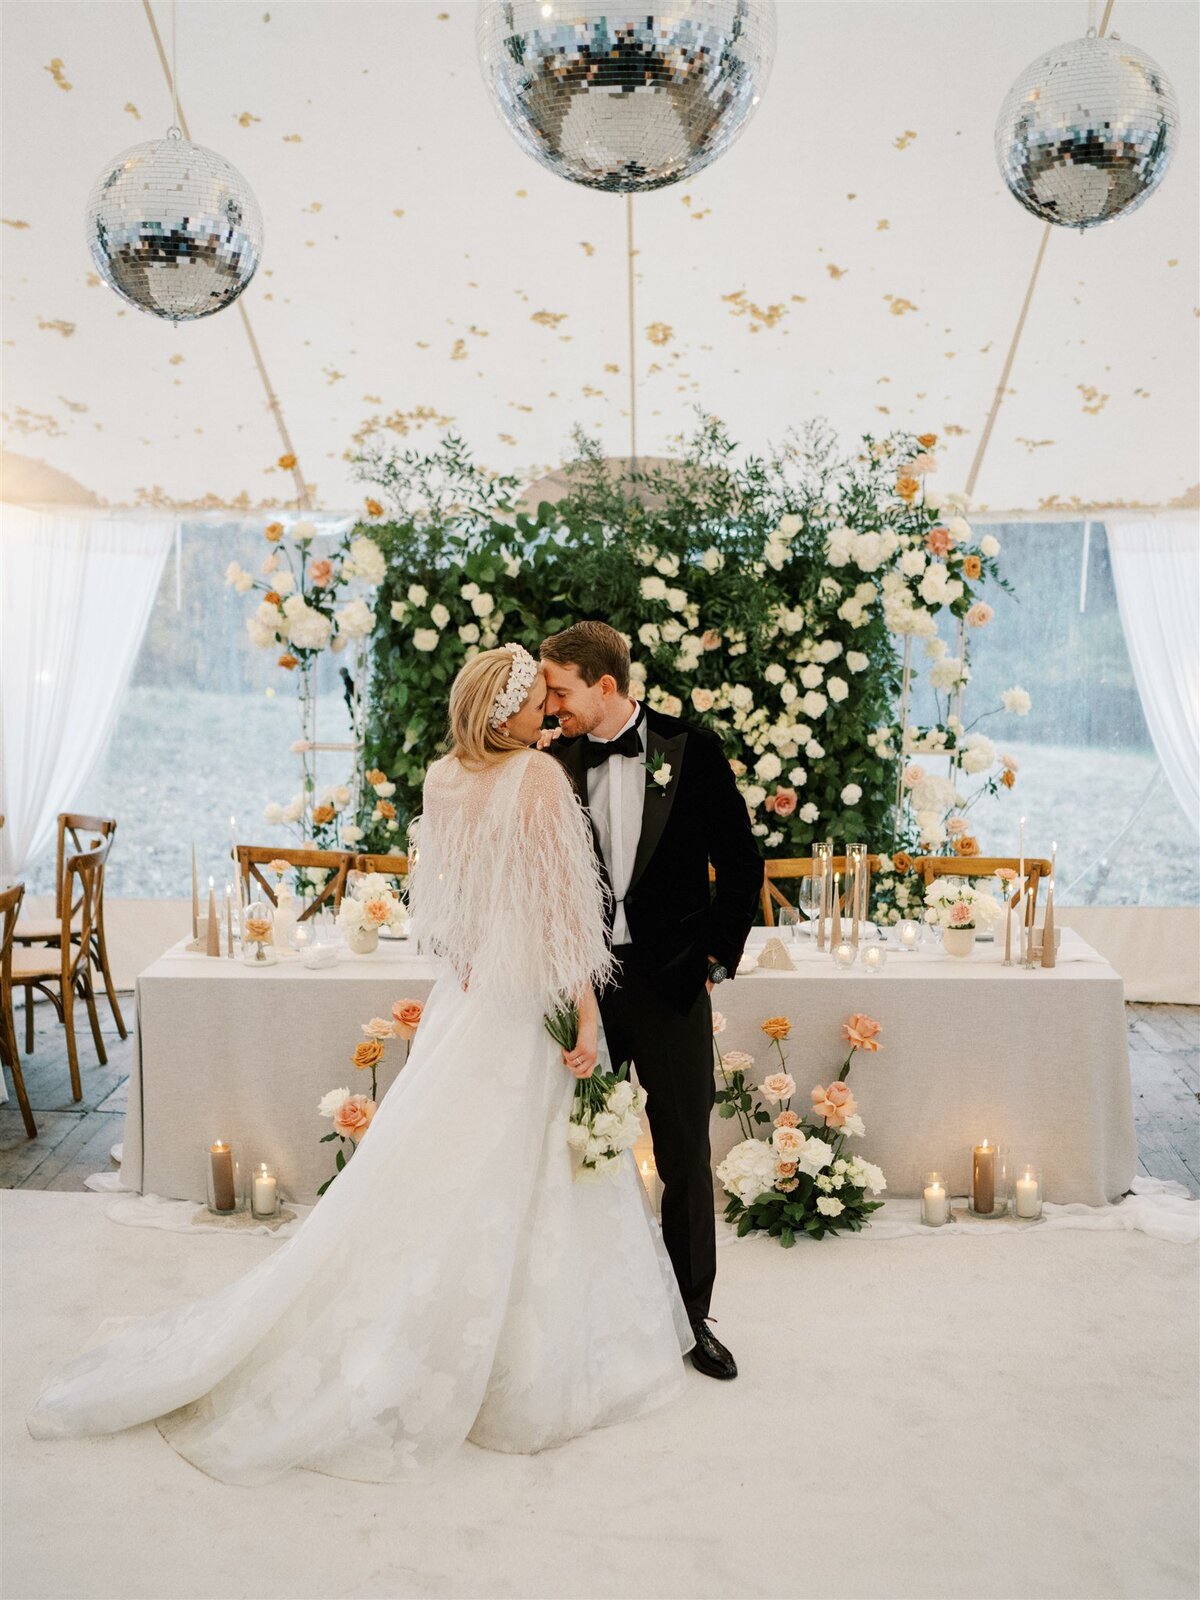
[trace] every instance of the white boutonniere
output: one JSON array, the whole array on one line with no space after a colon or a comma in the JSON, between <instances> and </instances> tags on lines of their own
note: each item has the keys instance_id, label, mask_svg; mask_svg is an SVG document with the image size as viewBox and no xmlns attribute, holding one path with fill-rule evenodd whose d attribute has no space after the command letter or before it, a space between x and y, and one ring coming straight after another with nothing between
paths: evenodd
<instances>
[{"instance_id":1,"label":"white boutonniere","mask_svg":"<svg viewBox=\"0 0 1200 1600\"><path fill-rule=\"evenodd\" d=\"M667 762L661 752L657 752L653 758L643 763L647 771L647 790L663 795L673 779L673 770L671 764Z\"/></svg>"}]
</instances>

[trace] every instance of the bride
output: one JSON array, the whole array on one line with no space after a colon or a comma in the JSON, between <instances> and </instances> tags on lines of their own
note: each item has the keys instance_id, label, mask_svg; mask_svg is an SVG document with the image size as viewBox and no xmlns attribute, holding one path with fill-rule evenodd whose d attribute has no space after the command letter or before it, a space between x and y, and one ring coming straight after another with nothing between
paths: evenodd
<instances>
[{"instance_id":1,"label":"bride","mask_svg":"<svg viewBox=\"0 0 1200 1600\"><path fill-rule=\"evenodd\" d=\"M615 1179L575 1184L566 1135L575 1079L592 1073L599 1043L595 988L610 970L602 913L604 892L585 819L559 763L535 750L547 689L538 664L520 646L481 652L462 668L450 692L451 753L429 768L410 892L416 936L447 968L432 990L409 1062L384 1099L352 1160L293 1237L240 1279L208 1296L132 1322L50 1373L27 1420L35 1439L109 1433L152 1419L177 1451L215 1479L259 1485L294 1467L365 1481L389 1481L434 1464L467 1440L491 1449L529 1454L649 1410L677 1394L693 1335L630 1151ZM582 1024L574 1051L560 1053L543 1028L543 1015L563 996L577 1000Z\"/></svg>"}]
</instances>

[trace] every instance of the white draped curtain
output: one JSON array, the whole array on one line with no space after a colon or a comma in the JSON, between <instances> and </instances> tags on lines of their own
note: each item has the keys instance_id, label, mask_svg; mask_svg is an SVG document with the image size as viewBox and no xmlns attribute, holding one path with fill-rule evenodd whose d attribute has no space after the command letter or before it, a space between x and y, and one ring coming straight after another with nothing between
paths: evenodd
<instances>
[{"instance_id":1,"label":"white draped curtain","mask_svg":"<svg viewBox=\"0 0 1200 1600\"><path fill-rule=\"evenodd\" d=\"M1187 818L1200 831L1200 525L1185 521L1109 522L1107 530L1112 569L1123 630L1145 718L1160 762Z\"/></svg>"},{"instance_id":2,"label":"white draped curtain","mask_svg":"<svg viewBox=\"0 0 1200 1600\"><path fill-rule=\"evenodd\" d=\"M175 526L174 521L36 510L6 505L0 508L0 813L7 819L0 831L0 875L14 877L51 842L61 810L88 809L85 786L105 747L142 642Z\"/></svg>"}]
</instances>

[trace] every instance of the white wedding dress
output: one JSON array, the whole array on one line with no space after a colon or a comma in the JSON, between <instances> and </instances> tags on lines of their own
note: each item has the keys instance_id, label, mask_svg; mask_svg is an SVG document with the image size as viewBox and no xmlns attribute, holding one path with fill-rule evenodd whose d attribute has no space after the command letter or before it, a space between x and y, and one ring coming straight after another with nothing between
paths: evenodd
<instances>
[{"instance_id":1,"label":"white wedding dress","mask_svg":"<svg viewBox=\"0 0 1200 1600\"><path fill-rule=\"evenodd\" d=\"M387 1482L438 1463L468 1440L494 1450L532 1453L651 1409L678 1393L693 1336L631 1152L616 1179L576 1184L565 1135L575 1084L541 1021L556 994L575 994L607 969L600 881L585 819L557 762L531 750L474 774L449 757L430 768L411 888L414 928L423 948L445 959L407 1062L351 1160L297 1233L244 1276L213 1294L133 1322L50 1373L27 1420L33 1437L49 1439L113 1432L151 1419L180 1454L217 1480L256 1486L296 1466L351 1479ZM346 1017L348 1043L362 1019Z\"/></svg>"}]
</instances>

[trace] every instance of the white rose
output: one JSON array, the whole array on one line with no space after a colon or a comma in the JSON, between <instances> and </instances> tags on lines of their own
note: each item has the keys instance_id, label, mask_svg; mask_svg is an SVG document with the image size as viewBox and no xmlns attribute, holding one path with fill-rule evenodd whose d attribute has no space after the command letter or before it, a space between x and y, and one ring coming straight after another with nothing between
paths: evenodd
<instances>
[{"instance_id":1,"label":"white rose","mask_svg":"<svg viewBox=\"0 0 1200 1600\"><path fill-rule=\"evenodd\" d=\"M433 606L431 610L431 618L438 629L444 629L450 621L450 611L440 603Z\"/></svg>"},{"instance_id":2,"label":"white rose","mask_svg":"<svg viewBox=\"0 0 1200 1600\"><path fill-rule=\"evenodd\" d=\"M843 803L849 806L857 805L862 796L862 789L858 784L850 783L841 790L840 797Z\"/></svg>"},{"instance_id":3,"label":"white rose","mask_svg":"<svg viewBox=\"0 0 1200 1600\"><path fill-rule=\"evenodd\" d=\"M778 663L770 663L764 671L764 678L768 683L777 684L783 683L786 678L786 671L783 666Z\"/></svg>"},{"instance_id":4,"label":"white rose","mask_svg":"<svg viewBox=\"0 0 1200 1600\"><path fill-rule=\"evenodd\" d=\"M303 798L295 797L282 808L281 820L286 823L293 823L299 820L303 813Z\"/></svg>"},{"instance_id":5,"label":"white rose","mask_svg":"<svg viewBox=\"0 0 1200 1600\"><path fill-rule=\"evenodd\" d=\"M471 601L471 609L478 618L488 618L496 607L492 595L485 593L479 593Z\"/></svg>"},{"instance_id":6,"label":"white rose","mask_svg":"<svg viewBox=\"0 0 1200 1600\"><path fill-rule=\"evenodd\" d=\"M827 709L828 703L826 696L814 690L810 690L803 698L801 702L805 715L814 720L819 719Z\"/></svg>"},{"instance_id":7,"label":"white rose","mask_svg":"<svg viewBox=\"0 0 1200 1600\"><path fill-rule=\"evenodd\" d=\"M824 680L824 672L820 666L810 664L802 668L799 675L801 683L806 689L817 689Z\"/></svg>"},{"instance_id":8,"label":"white rose","mask_svg":"<svg viewBox=\"0 0 1200 1600\"><path fill-rule=\"evenodd\" d=\"M460 591L462 598L471 601L480 594L479 585L473 582L470 582L461 586Z\"/></svg>"},{"instance_id":9,"label":"white rose","mask_svg":"<svg viewBox=\"0 0 1200 1600\"><path fill-rule=\"evenodd\" d=\"M711 574L721 569L725 563L725 558L722 552L714 547L710 547L703 554L700 559L701 564L705 570Z\"/></svg>"},{"instance_id":10,"label":"white rose","mask_svg":"<svg viewBox=\"0 0 1200 1600\"><path fill-rule=\"evenodd\" d=\"M351 844L359 842L364 836L364 830L354 824L346 824L341 828L342 839L344 843Z\"/></svg>"},{"instance_id":11,"label":"white rose","mask_svg":"<svg viewBox=\"0 0 1200 1600\"><path fill-rule=\"evenodd\" d=\"M347 1087L333 1089L323 1096L317 1107L317 1115L332 1119L350 1097L350 1092Z\"/></svg>"},{"instance_id":12,"label":"white rose","mask_svg":"<svg viewBox=\"0 0 1200 1600\"><path fill-rule=\"evenodd\" d=\"M662 577L648 576L642 578L640 585L641 594L644 599L657 601L667 599L667 586Z\"/></svg>"},{"instance_id":13,"label":"white rose","mask_svg":"<svg viewBox=\"0 0 1200 1600\"><path fill-rule=\"evenodd\" d=\"M782 770L782 763L777 755L771 751L761 757L755 765L754 770L757 776L765 782L772 781L778 777Z\"/></svg>"},{"instance_id":14,"label":"white rose","mask_svg":"<svg viewBox=\"0 0 1200 1600\"><path fill-rule=\"evenodd\" d=\"M680 564L678 556L671 554L660 556L654 563L655 570L665 577L673 577L678 575Z\"/></svg>"},{"instance_id":15,"label":"white rose","mask_svg":"<svg viewBox=\"0 0 1200 1600\"><path fill-rule=\"evenodd\" d=\"M778 530L780 536L789 540L798 534L802 525L802 519L798 514L788 513L781 518Z\"/></svg>"},{"instance_id":16,"label":"white rose","mask_svg":"<svg viewBox=\"0 0 1200 1600\"><path fill-rule=\"evenodd\" d=\"M821 1214L831 1217L836 1217L845 1209L843 1203L834 1197L827 1195L820 1195L817 1200L817 1209Z\"/></svg>"},{"instance_id":17,"label":"white rose","mask_svg":"<svg viewBox=\"0 0 1200 1600\"><path fill-rule=\"evenodd\" d=\"M819 816L819 809L813 802L809 802L801 807L798 813L800 818L804 823L809 824L815 823Z\"/></svg>"},{"instance_id":18,"label":"white rose","mask_svg":"<svg viewBox=\"0 0 1200 1600\"><path fill-rule=\"evenodd\" d=\"M419 629L414 632L412 642L415 649L424 652L431 652L435 650L440 642L440 636L436 629Z\"/></svg>"},{"instance_id":19,"label":"white rose","mask_svg":"<svg viewBox=\"0 0 1200 1600\"><path fill-rule=\"evenodd\" d=\"M760 785L752 784L746 786L742 792L744 801L751 813L759 808L766 799L766 790Z\"/></svg>"},{"instance_id":20,"label":"white rose","mask_svg":"<svg viewBox=\"0 0 1200 1600\"><path fill-rule=\"evenodd\" d=\"M683 706L681 700L676 696L665 693L658 693L655 708L668 716L677 717L682 714Z\"/></svg>"},{"instance_id":21,"label":"white rose","mask_svg":"<svg viewBox=\"0 0 1200 1600\"><path fill-rule=\"evenodd\" d=\"M290 530L292 538L300 543L308 543L316 536L317 528L311 520L303 519L296 522Z\"/></svg>"},{"instance_id":22,"label":"white rose","mask_svg":"<svg viewBox=\"0 0 1200 1600\"><path fill-rule=\"evenodd\" d=\"M1031 698L1028 692L1017 685L1003 692L1001 698L1005 711L1014 714L1021 716L1028 714L1031 708Z\"/></svg>"},{"instance_id":23,"label":"white rose","mask_svg":"<svg viewBox=\"0 0 1200 1600\"><path fill-rule=\"evenodd\" d=\"M846 664L849 670L855 673L859 673L867 669L870 663L868 656L861 652L855 651L848 651L846 657Z\"/></svg>"},{"instance_id":24,"label":"white rose","mask_svg":"<svg viewBox=\"0 0 1200 1600\"><path fill-rule=\"evenodd\" d=\"M479 626L474 622L461 625L458 630L458 635L461 641L466 644L474 644L479 640L480 634Z\"/></svg>"},{"instance_id":25,"label":"white rose","mask_svg":"<svg viewBox=\"0 0 1200 1600\"><path fill-rule=\"evenodd\" d=\"M807 774L806 769L798 766L791 769L788 775L790 785L796 789L805 785L807 780Z\"/></svg>"},{"instance_id":26,"label":"white rose","mask_svg":"<svg viewBox=\"0 0 1200 1600\"><path fill-rule=\"evenodd\" d=\"M962 516L954 516L945 520L944 525L957 541L961 542L969 539L971 535L971 530L968 522Z\"/></svg>"},{"instance_id":27,"label":"white rose","mask_svg":"<svg viewBox=\"0 0 1200 1600\"><path fill-rule=\"evenodd\" d=\"M272 585L276 592L282 596L286 596L292 594L295 588L295 580L293 574L287 570L277 572L273 576Z\"/></svg>"},{"instance_id":28,"label":"white rose","mask_svg":"<svg viewBox=\"0 0 1200 1600\"><path fill-rule=\"evenodd\" d=\"M887 1188L885 1177L878 1165L864 1160L858 1160L857 1169L860 1179L860 1185L870 1189L871 1193L878 1194Z\"/></svg>"},{"instance_id":29,"label":"white rose","mask_svg":"<svg viewBox=\"0 0 1200 1600\"><path fill-rule=\"evenodd\" d=\"M696 687L691 692L691 701L696 712L705 713L712 710L715 700L713 692L705 688Z\"/></svg>"},{"instance_id":30,"label":"white rose","mask_svg":"<svg viewBox=\"0 0 1200 1600\"><path fill-rule=\"evenodd\" d=\"M676 611L683 611L688 604L686 592L678 588L667 589L665 598L670 607Z\"/></svg>"},{"instance_id":31,"label":"white rose","mask_svg":"<svg viewBox=\"0 0 1200 1600\"><path fill-rule=\"evenodd\" d=\"M849 692L848 686L844 680L839 677L831 677L826 685L830 699L837 703L844 701L847 697Z\"/></svg>"},{"instance_id":32,"label":"white rose","mask_svg":"<svg viewBox=\"0 0 1200 1600\"><path fill-rule=\"evenodd\" d=\"M386 562L380 547L370 538L360 535L353 538L343 565L343 573L348 577L359 577L372 584L381 583L386 573Z\"/></svg>"},{"instance_id":33,"label":"white rose","mask_svg":"<svg viewBox=\"0 0 1200 1600\"><path fill-rule=\"evenodd\" d=\"M401 600L391 602L390 611L391 620L402 621L406 618L408 611L408 602Z\"/></svg>"},{"instance_id":34,"label":"white rose","mask_svg":"<svg viewBox=\"0 0 1200 1600\"><path fill-rule=\"evenodd\" d=\"M981 554L990 558L994 558L999 555L1001 547L998 540L990 534L981 538L979 547Z\"/></svg>"},{"instance_id":35,"label":"white rose","mask_svg":"<svg viewBox=\"0 0 1200 1600\"><path fill-rule=\"evenodd\" d=\"M266 806L263 813L265 822L272 825L278 824L282 821L283 815L283 808L280 804L272 802Z\"/></svg>"},{"instance_id":36,"label":"white rose","mask_svg":"<svg viewBox=\"0 0 1200 1600\"><path fill-rule=\"evenodd\" d=\"M661 636L664 642L675 643L682 638L685 632L684 624L676 618L669 618L661 624Z\"/></svg>"},{"instance_id":37,"label":"white rose","mask_svg":"<svg viewBox=\"0 0 1200 1600\"><path fill-rule=\"evenodd\" d=\"M736 709L747 711L753 706L753 693L747 685L738 684L733 686L730 691L730 703Z\"/></svg>"},{"instance_id":38,"label":"white rose","mask_svg":"<svg viewBox=\"0 0 1200 1600\"><path fill-rule=\"evenodd\" d=\"M797 699L799 692L793 683L788 682L783 684L780 690L780 698L784 704L789 706Z\"/></svg>"},{"instance_id":39,"label":"white rose","mask_svg":"<svg viewBox=\"0 0 1200 1600\"><path fill-rule=\"evenodd\" d=\"M808 759L815 762L821 760L825 754L825 749L816 739L810 739L806 744L805 749L805 753Z\"/></svg>"},{"instance_id":40,"label":"white rose","mask_svg":"<svg viewBox=\"0 0 1200 1600\"><path fill-rule=\"evenodd\" d=\"M407 591L408 600L414 605L423 607L428 599L428 591L424 586L417 584L412 584Z\"/></svg>"},{"instance_id":41,"label":"white rose","mask_svg":"<svg viewBox=\"0 0 1200 1600\"><path fill-rule=\"evenodd\" d=\"M852 1135L862 1137L865 1133L865 1126L860 1115L855 1113L846 1117L841 1131L848 1136Z\"/></svg>"},{"instance_id":42,"label":"white rose","mask_svg":"<svg viewBox=\"0 0 1200 1600\"><path fill-rule=\"evenodd\" d=\"M638 637L642 645L648 649L655 649L660 642L661 636L658 625L651 623L645 623L638 628Z\"/></svg>"},{"instance_id":43,"label":"white rose","mask_svg":"<svg viewBox=\"0 0 1200 1600\"><path fill-rule=\"evenodd\" d=\"M925 553L921 548L906 550L900 558L899 565L901 572L908 577L919 577L925 570L927 563L927 558Z\"/></svg>"}]
</instances>

